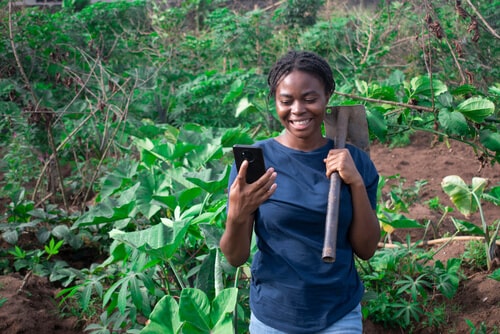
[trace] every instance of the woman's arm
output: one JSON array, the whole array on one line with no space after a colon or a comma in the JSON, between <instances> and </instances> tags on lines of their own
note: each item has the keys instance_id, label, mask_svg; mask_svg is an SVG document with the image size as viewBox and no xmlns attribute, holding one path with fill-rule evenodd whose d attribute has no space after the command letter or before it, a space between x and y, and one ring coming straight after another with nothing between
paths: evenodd
<instances>
[{"instance_id":1,"label":"woman's arm","mask_svg":"<svg viewBox=\"0 0 500 334\"><path fill-rule=\"evenodd\" d=\"M220 247L226 258L230 264L236 267L245 263L250 255L250 249L255 213L259 206L273 194L277 186L275 183L276 175L273 168L269 168L263 176L258 180L251 184L246 184L246 174L248 166L248 162L244 161L240 167L239 172L231 186L229 191L227 220L225 230L220 241Z\"/></svg>"},{"instance_id":2,"label":"woman's arm","mask_svg":"<svg viewBox=\"0 0 500 334\"><path fill-rule=\"evenodd\" d=\"M380 238L380 225L376 213L372 208L369 200L364 182L361 179L360 183L350 183L353 206L353 219L349 233L351 244L357 256L364 260L367 260L373 256L377 248L378 242Z\"/></svg>"},{"instance_id":3,"label":"woman's arm","mask_svg":"<svg viewBox=\"0 0 500 334\"><path fill-rule=\"evenodd\" d=\"M328 156L325 160L327 171L327 178L334 172L338 172L343 182L349 185L351 189L353 210L353 219L349 233L350 242L356 255L362 259L366 260L372 257L376 250L380 236L380 226L375 212L371 206L363 179L356 167L348 149L336 149L330 151Z\"/></svg>"}]
</instances>

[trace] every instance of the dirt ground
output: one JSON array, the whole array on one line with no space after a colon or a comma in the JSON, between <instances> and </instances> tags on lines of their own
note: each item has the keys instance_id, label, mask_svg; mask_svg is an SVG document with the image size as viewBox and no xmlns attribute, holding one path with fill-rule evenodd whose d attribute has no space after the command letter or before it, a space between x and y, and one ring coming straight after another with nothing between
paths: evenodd
<instances>
[{"instance_id":1,"label":"dirt ground","mask_svg":"<svg viewBox=\"0 0 500 334\"><path fill-rule=\"evenodd\" d=\"M469 185L473 176L486 177L494 184L500 183L500 166L487 166L481 169L470 147L457 142L450 142L448 146L440 141L434 144L432 136L420 133L414 136L410 146L392 149L377 143L371 145L371 156L381 175L388 176L398 174L407 180L403 187L412 187L416 181L427 180L428 184L423 187L419 195L419 201L410 207L407 217L418 220L423 223L427 221L437 222L442 215L429 209L426 201L437 196L443 205L453 206L441 188L440 184L444 176L455 174L461 176ZM25 278L18 274L0 276L0 304L3 297L8 299L0 308L0 333L7 334L70 334L83 333L82 325L75 316L62 318L58 310L58 303L55 297L59 289L51 284L44 278L30 277L23 289L18 292ZM469 273L468 279L462 282L448 312L448 327L441 333L472 333L464 319L469 319L478 328L481 323L485 324L491 333L494 326L500 327L500 283L488 278L486 272ZM456 242L449 244L436 256L442 260L452 257L460 257L464 250L465 242ZM454 233L454 228L448 218L435 230L427 235L432 240L449 233ZM403 333L399 330L389 330L366 320L364 334ZM409 232L414 242L422 237L422 230L395 231L392 240L403 240ZM485 219L490 222L500 217L500 208L487 204L484 208ZM479 223L479 216L475 215L468 220ZM458 213L452 213L460 219L466 219Z\"/></svg>"}]
</instances>

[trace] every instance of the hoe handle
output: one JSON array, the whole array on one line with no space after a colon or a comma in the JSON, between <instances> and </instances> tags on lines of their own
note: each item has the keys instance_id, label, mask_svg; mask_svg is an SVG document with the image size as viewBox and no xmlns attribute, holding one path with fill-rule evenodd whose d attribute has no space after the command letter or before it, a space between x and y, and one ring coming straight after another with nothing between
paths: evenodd
<instances>
[{"instance_id":1,"label":"hoe handle","mask_svg":"<svg viewBox=\"0 0 500 334\"><path fill-rule=\"evenodd\" d=\"M327 263L332 263L336 261L336 252L337 238L340 196L341 180L337 171L330 176L330 184L328 196L328 202L325 229L325 233L322 257L323 261ZM336 128L337 126L337 135L335 141L335 148L345 148L345 143L347 135L348 123L348 115L347 111L341 109L338 114Z\"/></svg>"}]
</instances>

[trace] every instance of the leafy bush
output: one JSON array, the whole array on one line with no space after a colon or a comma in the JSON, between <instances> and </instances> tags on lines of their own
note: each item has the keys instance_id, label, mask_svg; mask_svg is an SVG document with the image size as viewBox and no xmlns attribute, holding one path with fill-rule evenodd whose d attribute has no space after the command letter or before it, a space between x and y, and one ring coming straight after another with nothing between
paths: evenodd
<instances>
[{"instance_id":1,"label":"leafy bush","mask_svg":"<svg viewBox=\"0 0 500 334\"><path fill-rule=\"evenodd\" d=\"M453 3L443 2L426 5L418 1L391 2L370 10L322 12L321 1L285 1L263 9L242 12L229 10L228 1L199 0L175 2L163 0L101 3L75 8L78 1L66 2L68 8L53 12L36 8L12 8L7 1L0 2L0 144L1 198L11 198L0 219L2 238L15 246L21 232L35 231L40 249L28 250L14 247L1 254L15 262L18 270L31 270L63 285L62 302L76 301L85 314L102 314L88 329L96 333L142 330L141 316L152 318L150 328L166 326L154 311L164 309L180 314L172 328L209 330L229 326L233 310L238 308L237 327L244 329L248 320L248 269L232 269L219 254L218 239L223 230L231 145L274 135L280 131L272 102L268 100L265 74L279 55L294 47L318 52L333 65L338 88L330 102L334 105L366 103L371 139L408 145L411 131L430 131L440 140L460 140L472 146L483 163L500 163L500 133L497 126L500 89L497 79L500 67L488 28L478 34L473 20L493 21L496 13L493 5L480 3L476 12L462 4L458 21ZM365 300L364 313L389 326L416 328L418 322L437 329L443 323L443 298L453 296L459 279L459 259L430 266L430 256L409 245L379 252L370 262L359 264L372 297ZM386 228L422 227L402 214L415 198L422 184L405 190L402 181L386 194L377 214ZM100 249L109 259L79 271L53 258L69 248L78 249L87 244ZM203 310L195 321L187 314L191 309ZM2 271L15 270L7 260L0 263ZM490 277L499 279L497 270Z\"/></svg>"},{"instance_id":2,"label":"leafy bush","mask_svg":"<svg viewBox=\"0 0 500 334\"><path fill-rule=\"evenodd\" d=\"M461 260L455 258L449 259L446 265L437 260L433 265L429 263L433 256L409 241L406 245L398 244L393 248L385 248L376 252L375 256L367 262L358 262L361 276L367 290L363 303L363 315L388 327L401 328L407 332L430 327L437 330L447 322L443 310L446 306L446 299L451 299L456 293L461 277L460 270Z\"/></svg>"}]
</instances>

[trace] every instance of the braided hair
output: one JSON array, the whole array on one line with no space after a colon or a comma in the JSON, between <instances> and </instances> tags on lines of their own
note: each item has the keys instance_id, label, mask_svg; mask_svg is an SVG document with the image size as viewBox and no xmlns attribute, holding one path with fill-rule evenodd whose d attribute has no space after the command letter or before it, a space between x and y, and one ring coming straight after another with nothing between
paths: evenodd
<instances>
[{"instance_id":1,"label":"braided hair","mask_svg":"<svg viewBox=\"0 0 500 334\"><path fill-rule=\"evenodd\" d=\"M273 65L268 75L268 83L270 90L269 96L274 98L275 96L277 87L283 78L294 70L297 70L309 73L321 80L324 85L326 94L330 95L334 92L335 86L335 82L333 78L332 69L325 59L313 52L307 51L289 51Z\"/></svg>"}]
</instances>

